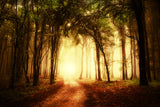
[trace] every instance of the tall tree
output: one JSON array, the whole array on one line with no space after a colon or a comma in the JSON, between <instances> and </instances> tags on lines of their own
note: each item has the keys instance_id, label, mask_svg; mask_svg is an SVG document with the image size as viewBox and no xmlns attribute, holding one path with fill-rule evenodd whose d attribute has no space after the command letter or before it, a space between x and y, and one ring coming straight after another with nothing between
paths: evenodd
<instances>
[{"instance_id":1,"label":"tall tree","mask_svg":"<svg viewBox=\"0 0 160 107\"><path fill-rule=\"evenodd\" d=\"M148 85L148 83L146 75L146 67L145 63L146 65L145 52L145 44L146 30L144 10L144 1L142 0L132 0L133 5L134 7L134 11L136 16L138 28L139 38L138 44L139 46L139 59L140 75L140 85Z\"/></svg>"},{"instance_id":2,"label":"tall tree","mask_svg":"<svg viewBox=\"0 0 160 107\"><path fill-rule=\"evenodd\" d=\"M15 1L16 3L16 29L15 27L16 31L15 29L16 33L15 35L16 35L15 39L14 48L14 55L12 69L12 73L11 77L10 88L14 88L15 80L16 64L18 63L16 63L17 61L17 53L18 43L18 39L19 35L18 28L19 27L18 24L18 8L17 4L18 6L18 1L17 0Z\"/></svg>"},{"instance_id":3,"label":"tall tree","mask_svg":"<svg viewBox=\"0 0 160 107\"><path fill-rule=\"evenodd\" d=\"M39 72L38 59L39 55L38 57L38 49L37 45L38 39L38 35L39 23L38 19L39 15L39 11L38 2L39 1L35 2L36 6L35 19L35 30L34 45L34 61L33 68L34 66L33 75L33 85L36 86L38 85L39 79ZM33 10L32 10L33 12L35 11Z\"/></svg>"}]
</instances>

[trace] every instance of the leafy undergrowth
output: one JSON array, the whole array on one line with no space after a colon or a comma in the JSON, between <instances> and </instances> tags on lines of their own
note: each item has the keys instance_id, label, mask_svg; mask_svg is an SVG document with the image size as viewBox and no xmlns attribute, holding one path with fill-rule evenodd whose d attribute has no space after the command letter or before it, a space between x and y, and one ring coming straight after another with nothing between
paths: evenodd
<instances>
[{"instance_id":1,"label":"leafy undergrowth","mask_svg":"<svg viewBox=\"0 0 160 107\"><path fill-rule=\"evenodd\" d=\"M0 107L22 107L26 106L25 107L36 104L38 102L42 101L49 96L54 94L64 85L64 81L62 80L56 80L54 84L52 85L50 85L48 81L50 80L43 80L43 82L41 81L40 85L36 86L28 85L30 86L21 87L23 86L17 87L13 90L11 89L4 90L0 92Z\"/></svg>"},{"instance_id":2,"label":"leafy undergrowth","mask_svg":"<svg viewBox=\"0 0 160 107\"><path fill-rule=\"evenodd\" d=\"M137 85L139 84L137 80L132 81L128 80L130 81L117 81L109 83L107 82L101 81L91 82L87 83L83 81L79 81L80 84L83 85L86 90L85 92L87 97L85 104L88 107L160 107L160 88L159 84L158 86L154 84L154 86L150 85L151 86L142 86L144 87Z\"/></svg>"}]
</instances>

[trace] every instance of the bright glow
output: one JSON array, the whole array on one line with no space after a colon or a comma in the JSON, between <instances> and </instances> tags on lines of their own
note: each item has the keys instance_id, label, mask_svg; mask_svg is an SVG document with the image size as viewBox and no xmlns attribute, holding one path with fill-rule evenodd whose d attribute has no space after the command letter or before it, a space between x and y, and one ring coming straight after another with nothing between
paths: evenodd
<instances>
[{"instance_id":1,"label":"bright glow","mask_svg":"<svg viewBox=\"0 0 160 107\"><path fill-rule=\"evenodd\" d=\"M71 23L69 23L68 22L67 27L70 27L71 25Z\"/></svg>"},{"instance_id":2,"label":"bright glow","mask_svg":"<svg viewBox=\"0 0 160 107\"><path fill-rule=\"evenodd\" d=\"M69 39L71 38L63 38L62 41L60 49L59 58L59 62L58 66L59 64L59 70L58 68L59 72L59 75L64 78L65 84L71 83L70 82L75 79L76 72L77 72L75 60L76 57L75 52L75 48L76 47L72 46L72 40Z\"/></svg>"},{"instance_id":3,"label":"bright glow","mask_svg":"<svg viewBox=\"0 0 160 107\"><path fill-rule=\"evenodd\" d=\"M75 64L70 62L65 62L62 66L62 68L63 66L62 71L64 71L62 75L63 75L65 79L73 78L72 79L74 78L75 70Z\"/></svg>"},{"instance_id":4,"label":"bright glow","mask_svg":"<svg viewBox=\"0 0 160 107\"><path fill-rule=\"evenodd\" d=\"M90 14L90 11L87 11L87 14Z\"/></svg>"},{"instance_id":5,"label":"bright glow","mask_svg":"<svg viewBox=\"0 0 160 107\"><path fill-rule=\"evenodd\" d=\"M115 30L114 35L118 35L118 31L116 31Z\"/></svg>"},{"instance_id":6,"label":"bright glow","mask_svg":"<svg viewBox=\"0 0 160 107\"><path fill-rule=\"evenodd\" d=\"M121 43L118 37L118 31L115 31L114 35L115 33L115 42L114 40L115 43L113 57L113 72L114 78L119 78L121 74L121 55L122 51L121 53L121 47L119 47Z\"/></svg>"},{"instance_id":7,"label":"bright glow","mask_svg":"<svg viewBox=\"0 0 160 107\"><path fill-rule=\"evenodd\" d=\"M72 37L68 38L62 37L61 40L61 46L59 47L58 60L58 67L56 70L58 77L62 77L64 80L65 84L71 84L76 85L76 83L74 83L75 79L81 78L79 77L82 76L82 79L95 79L96 77L96 72L98 78L98 70L96 58L96 50L94 40L88 37L86 38L84 38L80 35L78 35L80 40L78 41L80 42L77 46L75 42L75 41ZM105 51L106 54L106 58L109 64L110 76L112 81L113 80L122 79L122 51L121 42L118 31L115 31L114 33L115 35L113 41L115 44L115 45L111 47L107 47ZM126 36L126 50L127 68L128 76L130 79L131 73L131 66L130 61L131 63L130 54L130 38L127 38ZM42 68L43 71L48 71L47 75L50 75L50 56L51 58L50 51L48 55L43 61ZM102 54L101 55L100 60L100 64L101 74L102 80L107 80L107 76L106 71L104 60ZM111 75L113 75L113 79L112 77Z\"/></svg>"}]
</instances>

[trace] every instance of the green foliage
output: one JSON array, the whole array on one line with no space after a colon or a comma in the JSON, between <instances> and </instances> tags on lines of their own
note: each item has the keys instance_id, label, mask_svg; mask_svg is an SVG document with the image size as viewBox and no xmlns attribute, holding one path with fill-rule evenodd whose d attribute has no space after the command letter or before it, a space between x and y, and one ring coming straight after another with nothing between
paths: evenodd
<instances>
[{"instance_id":1,"label":"green foliage","mask_svg":"<svg viewBox=\"0 0 160 107\"><path fill-rule=\"evenodd\" d=\"M115 24L119 27L123 25L124 24L128 24L128 21L129 17L127 13L124 13L120 15L117 15L114 19Z\"/></svg>"}]
</instances>

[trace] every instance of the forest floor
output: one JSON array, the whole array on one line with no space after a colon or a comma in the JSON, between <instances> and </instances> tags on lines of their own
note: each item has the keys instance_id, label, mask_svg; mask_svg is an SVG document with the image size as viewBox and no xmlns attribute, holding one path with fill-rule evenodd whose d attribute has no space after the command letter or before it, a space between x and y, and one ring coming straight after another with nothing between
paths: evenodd
<instances>
[{"instance_id":1,"label":"forest floor","mask_svg":"<svg viewBox=\"0 0 160 107\"><path fill-rule=\"evenodd\" d=\"M87 99L85 102L85 106L88 107L160 107L160 84L156 82L151 83L149 86L139 86L138 80L134 81L133 81L127 80L129 81L117 81L109 83L107 82L102 81L90 82L92 83L80 82L80 83L85 89L86 90L85 93L87 97Z\"/></svg>"},{"instance_id":2,"label":"forest floor","mask_svg":"<svg viewBox=\"0 0 160 107\"><path fill-rule=\"evenodd\" d=\"M40 90L35 93L28 96L24 98L18 98L17 96L17 100L14 101L8 100L7 103L0 103L0 107L8 107L6 106L15 107L160 107L160 84L154 84L154 82L148 86L139 86L137 80L135 81L117 81L109 83L107 82L102 81L80 80L73 81L69 80L71 81L59 81L55 84L51 86L48 86L48 89L44 90L44 89Z\"/></svg>"}]
</instances>

